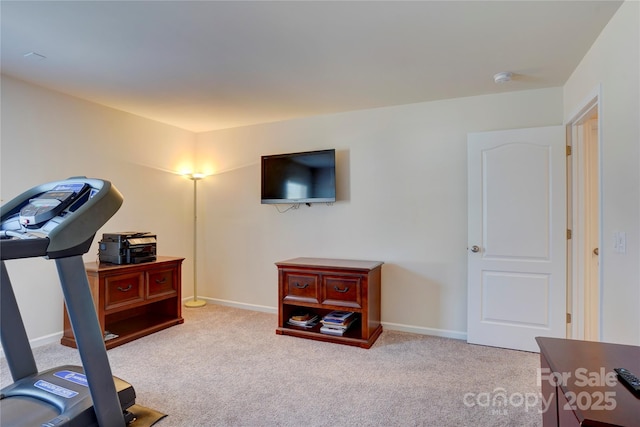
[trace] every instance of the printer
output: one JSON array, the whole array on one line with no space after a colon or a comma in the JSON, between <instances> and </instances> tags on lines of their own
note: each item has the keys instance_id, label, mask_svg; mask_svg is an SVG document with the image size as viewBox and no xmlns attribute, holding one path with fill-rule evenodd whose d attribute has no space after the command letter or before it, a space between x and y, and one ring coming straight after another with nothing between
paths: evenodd
<instances>
[{"instance_id":1,"label":"printer","mask_svg":"<svg viewBox=\"0 0 640 427\"><path fill-rule=\"evenodd\" d=\"M105 233L99 243L99 258L100 262L119 264L137 264L156 260L156 235L146 232L120 232L116 233Z\"/></svg>"}]
</instances>

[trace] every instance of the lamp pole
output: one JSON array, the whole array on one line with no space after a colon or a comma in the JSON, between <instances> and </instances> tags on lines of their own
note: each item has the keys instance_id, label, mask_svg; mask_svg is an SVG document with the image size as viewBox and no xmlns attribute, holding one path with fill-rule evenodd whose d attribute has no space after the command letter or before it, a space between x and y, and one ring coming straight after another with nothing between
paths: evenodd
<instances>
[{"instance_id":1,"label":"lamp pole","mask_svg":"<svg viewBox=\"0 0 640 427\"><path fill-rule=\"evenodd\" d=\"M201 299L199 300L197 296L197 221L197 182L205 177L204 175L195 173L188 176L193 182L193 190L194 194L193 199L194 203L193 207L194 211L193 232L193 282L194 284L193 299L185 303L185 306L193 308L205 306L207 301Z\"/></svg>"}]
</instances>

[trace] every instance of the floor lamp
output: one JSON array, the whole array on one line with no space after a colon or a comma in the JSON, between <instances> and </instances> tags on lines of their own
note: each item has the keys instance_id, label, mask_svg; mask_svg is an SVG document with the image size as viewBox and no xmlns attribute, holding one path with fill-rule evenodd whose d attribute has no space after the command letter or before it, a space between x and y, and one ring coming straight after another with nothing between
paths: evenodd
<instances>
[{"instance_id":1,"label":"floor lamp","mask_svg":"<svg viewBox=\"0 0 640 427\"><path fill-rule=\"evenodd\" d=\"M186 176L193 181L193 189L194 193L193 197L194 205L193 238L193 282L194 286L193 295L193 299L185 303L185 306L192 308L206 306L206 300L198 299L197 294L197 223L197 182L205 177L207 175L194 173Z\"/></svg>"}]
</instances>

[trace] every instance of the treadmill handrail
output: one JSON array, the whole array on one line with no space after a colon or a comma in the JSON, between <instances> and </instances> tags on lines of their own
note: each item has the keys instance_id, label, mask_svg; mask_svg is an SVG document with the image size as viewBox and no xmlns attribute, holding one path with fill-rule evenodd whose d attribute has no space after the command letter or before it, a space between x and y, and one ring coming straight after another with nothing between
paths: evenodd
<instances>
[{"instance_id":1,"label":"treadmill handrail","mask_svg":"<svg viewBox=\"0 0 640 427\"><path fill-rule=\"evenodd\" d=\"M0 259L4 261L5 260L38 257L42 257L47 255L47 249L49 245L49 239L45 237L46 238L24 239L13 238L9 239L0 239Z\"/></svg>"}]
</instances>

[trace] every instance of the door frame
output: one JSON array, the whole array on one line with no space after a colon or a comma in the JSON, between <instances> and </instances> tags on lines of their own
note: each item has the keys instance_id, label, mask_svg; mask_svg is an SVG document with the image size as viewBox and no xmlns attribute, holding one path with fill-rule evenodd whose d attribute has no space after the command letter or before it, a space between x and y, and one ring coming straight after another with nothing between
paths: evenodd
<instances>
[{"instance_id":1,"label":"door frame","mask_svg":"<svg viewBox=\"0 0 640 427\"><path fill-rule=\"evenodd\" d=\"M597 332L594 337L601 342L602 336L602 268L599 269L596 283L598 299L596 311L590 309L588 304L587 285L585 285L585 275L588 268L587 251L586 245L590 240L585 230L587 220L583 209L585 165L587 154L584 145L583 125L597 114L597 148L598 164L597 168L598 180L597 186L598 196L598 233L597 238L600 248L598 258L602 260L602 246L603 241L602 230L602 133L601 88L599 84L581 104L566 123L567 145L571 149L571 154L567 160L567 211L568 215L567 224L572 233L570 242L567 246L567 311L571 316L571 322L567 324L567 337L575 339L585 339L588 319L597 316Z\"/></svg>"}]
</instances>

